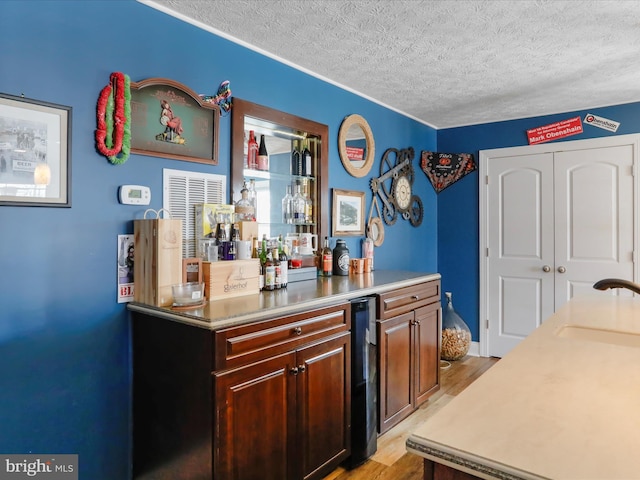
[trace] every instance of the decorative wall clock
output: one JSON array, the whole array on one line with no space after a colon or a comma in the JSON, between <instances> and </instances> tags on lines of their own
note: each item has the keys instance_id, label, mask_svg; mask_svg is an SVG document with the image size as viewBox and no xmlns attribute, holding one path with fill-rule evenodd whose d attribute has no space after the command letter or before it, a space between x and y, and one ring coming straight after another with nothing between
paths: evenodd
<instances>
[{"instance_id":1,"label":"decorative wall clock","mask_svg":"<svg viewBox=\"0 0 640 480\"><path fill-rule=\"evenodd\" d=\"M412 163L415 153L413 147L405 149L397 149L391 148L386 150L382 158L379 177L371 179L371 186L374 196L378 196L383 205L382 212L382 218L387 225L393 225L397 221L398 213L416 227L422 223L424 211L421 199L411 191L415 175Z\"/></svg>"}]
</instances>

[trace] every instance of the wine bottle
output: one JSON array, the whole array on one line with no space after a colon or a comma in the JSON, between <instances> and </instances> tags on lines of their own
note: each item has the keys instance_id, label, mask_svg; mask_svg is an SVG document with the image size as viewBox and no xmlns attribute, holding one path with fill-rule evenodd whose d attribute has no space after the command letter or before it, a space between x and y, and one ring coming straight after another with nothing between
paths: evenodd
<instances>
[{"instance_id":1,"label":"wine bottle","mask_svg":"<svg viewBox=\"0 0 640 480\"><path fill-rule=\"evenodd\" d=\"M281 263L279 258L278 247L272 248L271 255L272 260L275 270L275 289L281 288L282 282L282 276Z\"/></svg>"},{"instance_id":2,"label":"wine bottle","mask_svg":"<svg viewBox=\"0 0 640 480\"><path fill-rule=\"evenodd\" d=\"M298 149L298 145L297 141L293 141L293 144L291 156L291 166L290 171L291 175L297 176L301 174L301 154Z\"/></svg>"},{"instance_id":3,"label":"wine bottle","mask_svg":"<svg viewBox=\"0 0 640 480\"><path fill-rule=\"evenodd\" d=\"M286 288L288 283L288 275L289 257L287 251L288 246L285 244L280 244L279 254L280 266L280 276L281 280L280 285L281 288Z\"/></svg>"},{"instance_id":4,"label":"wine bottle","mask_svg":"<svg viewBox=\"0 0 640 480\"><path fill-rule=\"evenodd\" d=\"M265 266L265 290L275 290L276 286L276 267L271 253L268 253L266 257Z\"/></svg>"},{"instance_id":5,"label":"wine bottle","mask_svg":"<svg viewBox=\"0 0 640 480\"><path fill-rule=\"evenodd\" d=\"M265 140L265 136L261 135L257 158L258 170L269 171L269 159L266 147Z\"/></svg>"},{"instance_id":6,"label":"wine bottle","mask_svg":"<svg viewBox=\"0 0 640 480\"><path fill-rule=\"evenodd\" d=\"M254 170L258 168L257 157L259 148L256 140L255 135L252 129L249 134L248 147L247 156L248 156L247 160L247 164L249 169L254 169Z\"/></svg>"},{"instance_id":7,"label":"wine bottle","mask_svg":"<svg viewBox=\"0 0 640 480\"><path fill-rule=\"evenodd\" d=\"M311 158L311 153L308 147L308 140L306 140L301 154L302 160L302 170L300 175L307 176L311 176L312 174Z\"/></svg>"}]
</instances>

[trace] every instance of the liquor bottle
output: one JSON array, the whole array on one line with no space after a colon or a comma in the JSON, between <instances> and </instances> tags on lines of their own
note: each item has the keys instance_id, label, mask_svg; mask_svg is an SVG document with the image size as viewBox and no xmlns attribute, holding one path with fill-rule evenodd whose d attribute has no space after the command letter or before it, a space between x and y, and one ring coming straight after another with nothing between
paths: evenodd
<instances>
[{"instance_id":1,"label":"liquor bottle","mask_svg":"<svg viewBox=\"0 0 640 480\"><path fill-rule=\"evenodd\" d=\"M302 258L299 252L298 240L293 240L292 246L292 250L290 258L289 267L292 269L297 269L302 267Z\"/></svg>"},{"instance_id":2,"label":"liquor bottle","mask_svg":"<svg viewBox=\"0 0 640 480\"><path fill-rule=\"evenodd\" d=\"M235 207L236 220L243 221L253 221L255 217L254 207L249 199L249 191L246 184L246 180L245 179L241 193L241 198L236 202Z\"/></svg>"},{"instance_id":3,"label":"liquor bottle","mask_svg":"<svg viewBox=\"0 0 640 480\"><path fill-rule=\"evenodd\" d=\"M313 202L309 194L309 183L306 181L304 181L303 188L304 192L303 193L303 197L305 202L305 206L304 223L313 223Z\"/></svg>"},{"instance_id":4,"label":"liquor bottle","mask_svg":"<svg viewBox=\"0 0 640 480\"><path fill-rule=\"evenodd\" d=\"M326 235L324 239L323 248L321 254L321 263L319 266L319 272L321 276L328 277L332 275L333 261L333 256L332 251L330 247L328 238Z\"/></svg>"},{"instance_id":5,"label":"liquor bottle","mask_svg":"<svg viewBox=\"0 0 640 480\"><path fill-rule=\"evenodd\" d=\"M255 136L253 129L249 133L248 147L247 154L247 164L249 169L254 169L254 170L258 168L257 157L259 148Z\"/></svg>"},{"instance_id":6,"label":"liquor bottle","mask_svg":"<svg viewBox=\"0 0 640 480\"><path fill-rule=\"evenodd\" d=\"M281 261L280 263L278 248L276 247L271 249L271 255L272 260L275 270L275 289L281 288L282 284L282 276Z\"/></svg>"},{"instance_id":7,"label":"liquor bottle","mask_svg":"<svg viewBox=\"0 0 640 480\"><path fill-rule=\"evenodd\" d=\"M306 140L303 149L301 153L302 161L302 170L300 174L304 176L312 176L311 158L312 160L311 153L308 147L308 140Z\"/></svg>"},{"instance_id":8,"label":"liquor bottle","mask_svg":"<svg viewBox=\"0 0 640 480\"><path fill-rule=\"evenodd\" d=\"M295 193L293 199L293 224L305 224L306 203L300 189L300 184L295 184Z\"/></svg>"},{"instance_id":9,"label":"liquor bottle","mask_svg":"<svg viewBox=\"0 0 640 480\"><path fill-rule=\"evenodd\" d=\"M250 181L248 191L248 198L252 205L254 214L253 217L254 222L257 218L257 194L255 186L255 179L250 179Z\"/></svg>"},{"instance_id":10,"label":"liquor bottle","mask_svg":"<svg viewBox=\"0 0 640 480\"><path fill-rule=\"evenodd\" d=\"M282 200L282 207L283 223L288 224L292 224L294 219L293 210L293 197L291 193L291 185L287 185L286 190L286 194Z\"/></svg>"},{"instance_id":11,"label":"liquor bottle","mask_svg":"<svg viewBox=\"0 0 640 480\"><path fill-rule=\"evenodd\" d=\"M269 159L266 147L265 140L265 136L261 135L257 158L258 170L269 171Z\"/></svg>"},{"instance_id":12,"label":"liquor bottle","mask_svg":"<svg viewBox=\"0 0 640 480\"><path fill-rule=\"evenodd\" d=\"M298 148L298 142L293 140L293 144L291 156L291 166L290 171L291 175L297 176L301 174L301 167L302 163L300 150Z\"/></svg>"}]
</instances>

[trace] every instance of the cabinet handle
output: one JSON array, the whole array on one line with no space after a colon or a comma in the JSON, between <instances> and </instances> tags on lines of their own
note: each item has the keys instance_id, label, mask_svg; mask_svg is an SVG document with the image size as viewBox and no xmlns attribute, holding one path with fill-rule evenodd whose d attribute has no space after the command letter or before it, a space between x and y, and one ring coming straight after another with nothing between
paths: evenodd
<instances>
[{"instance_id":1,"label":"cabinet handle","mask_svg":"<svg viewBox=\"0 0 640 480\"><path fill-rule=\"evenodd\" d=\"M549 265L544 265L542 268L543 272L547 273L550 272L551 268Z\"/></svg>"},{"instance_id":2,"label":"cabinet handle","mask_svg":"<svg viewBox=\"0 0 640 480\"><path fill-rule=\"evenodd\" d=\"M558 267L557 271L562 274L564 274L566 272L566 268L563 266L559 266L561 267Z\"/></svg>"},{"instance_id":3,"label":"cabinet handle","mask_svg":"<svg viewBox=\"0 0 640 480\"><path fill-rule=\"evenodd\" d=\"M300 335L302 334L302 330L301 327L295 327L293 330L294 334L296 335Z\"/></svg>"},{"instance_id":4,"label":"cabinet handle","mask_svg":"<svg viewBox=\"0 0 640 480\"><path fill-rule=\"evenodd\" d=\"M301 373L306 371L306 366L302 364L298 366L298 371Z\"/></svg>"},{"instance_id":5,"label":"cabinet handle","mask_svg":"<svg viewBox=\"0 0 640 480\"><path fill-rule=\"evenodd\" d=\"M419 296L418 295L414 295L413 294L412 299L415 301L419 300Z\"/></svg>"},{"instance_id":6,"label":"cabinet handle","mask_svg":"<svg viewBox=\"0 0 640 480\"><path fill-rule=\"evenodd\" d=\"M420 321L418 320L416 320L415 323L416 325L420 325Z\"/></svg>"},{"instance_id":7,"label":"cabinet handle","mask_svg":"<svg viewBox=\"0 0 640 480\"><path fill-rule=\"evenodd\" d=\"M297 375L298 373L298 367L293 367L290 369L290 373L294 375Z\"/></svg>"}]
</instances>

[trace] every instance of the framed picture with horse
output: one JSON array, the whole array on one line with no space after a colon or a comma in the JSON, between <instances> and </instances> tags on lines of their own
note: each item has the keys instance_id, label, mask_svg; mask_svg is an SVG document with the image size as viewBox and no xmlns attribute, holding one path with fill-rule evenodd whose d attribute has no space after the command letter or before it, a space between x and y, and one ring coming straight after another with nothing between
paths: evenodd
<instances>
[{"instance_id":1,"label":"framed picture with horse","mask_svg":"<svg viewBox=\"0 0 640 480\"><path fill-rule=\"evenodd\" d=\"M218 105L206 102L196 93L189 88L175 81L163 78L152 78L137 82L131 82L131 153L218 165L218 138L220 109Z\"/></svg>"}]
</instances>

